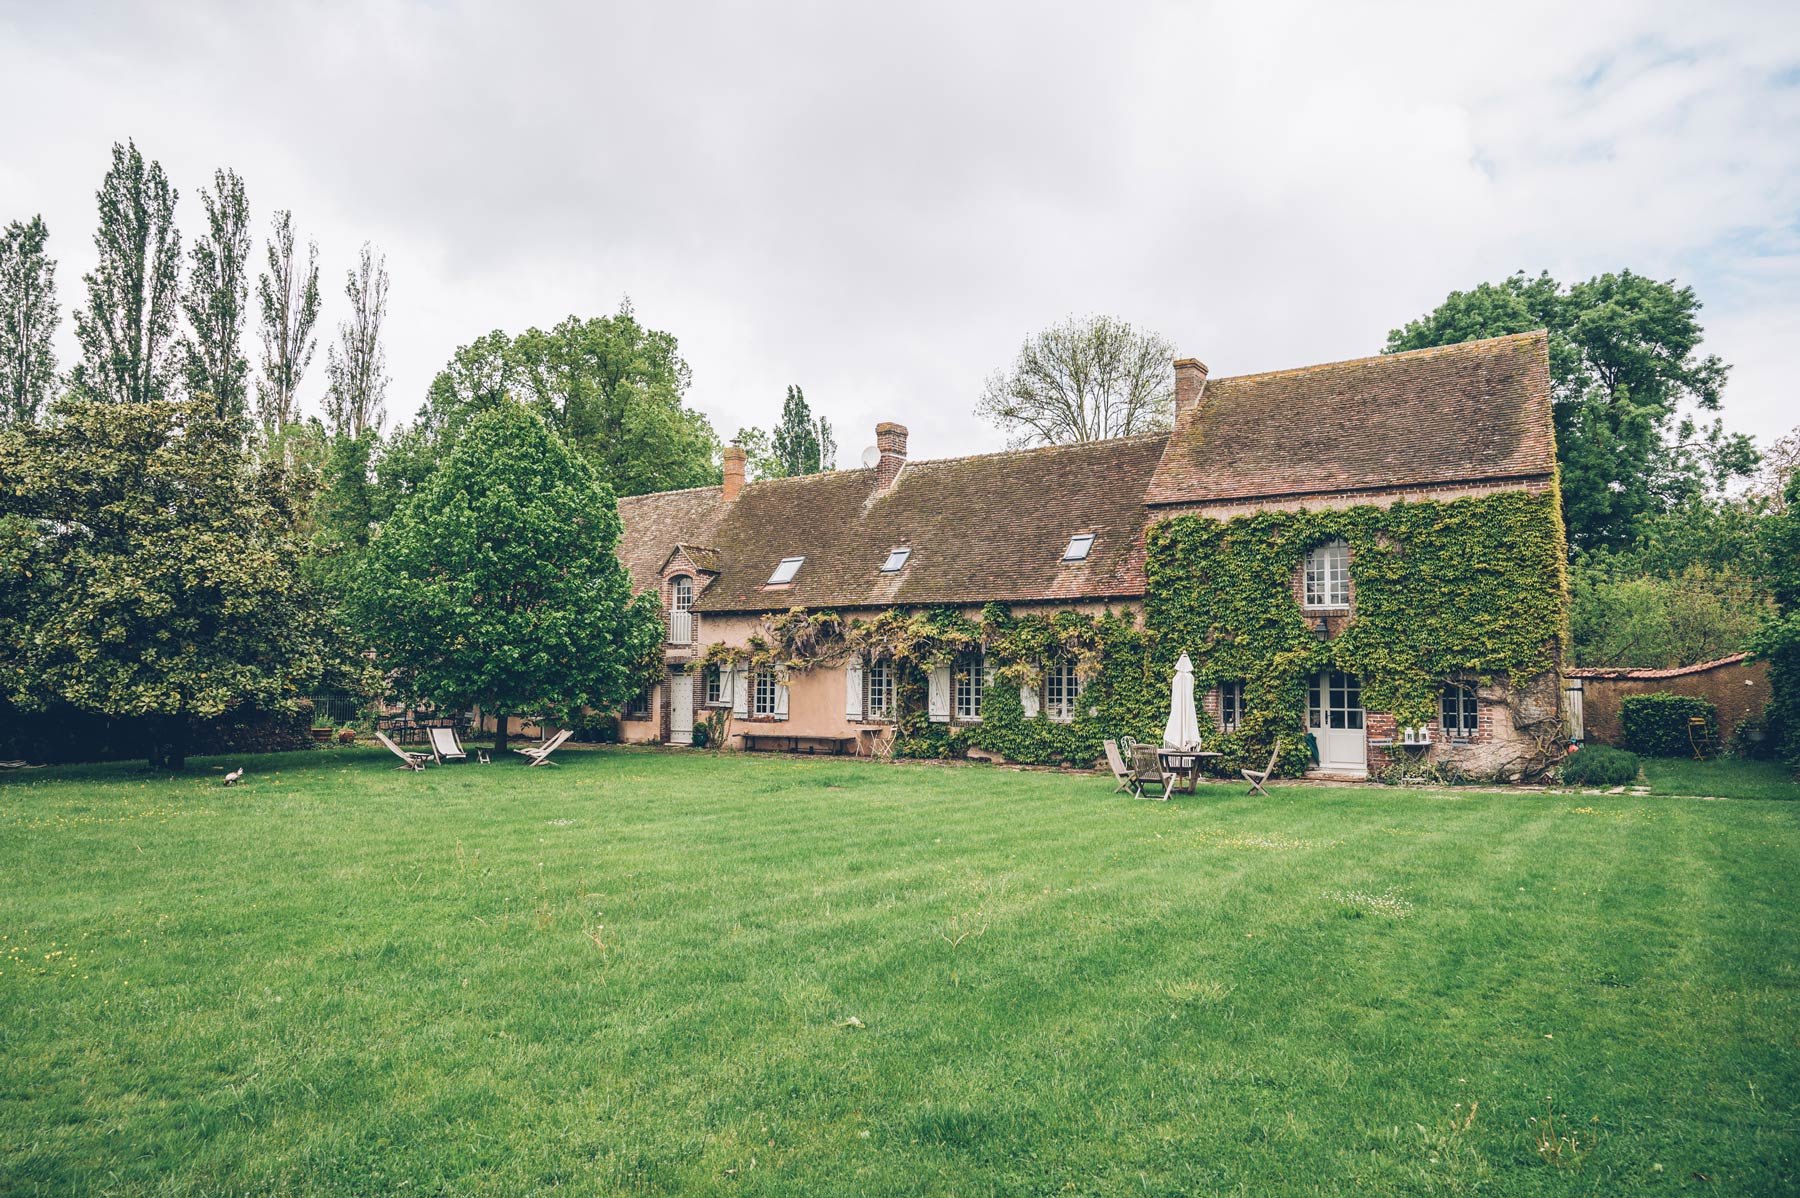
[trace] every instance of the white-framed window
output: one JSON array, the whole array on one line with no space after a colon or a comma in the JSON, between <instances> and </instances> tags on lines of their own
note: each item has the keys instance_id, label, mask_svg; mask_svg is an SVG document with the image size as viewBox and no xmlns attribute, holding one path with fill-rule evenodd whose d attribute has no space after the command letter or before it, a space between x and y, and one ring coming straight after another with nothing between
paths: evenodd
<instances>
[{"instance_id":1,"label":"white-framed window","mask_svg":"<svg viewBox=\"0 0 1800 1198\"><path fill-rule=\"evenodd\" d=\"M705 705L709 707L730 707L732 699L727 682L726 672L719 665L707 665L703 672L704 698Z\"/></svg>"},{"instance_id":2,"label":"white-framed window","mask_svg":"<svg viewBox=\"0 0 1800 1198\"><path fill-rule=\"evenodd\" d=\"M957 658L952 670L953 711L957 719L975 721L980 719L985 681L984 674L984 654L964 654Z\"/></svg>"},{"instance_id":3,"label":"white-framed window","mask_svg":"<svg viewBox=\"0 0 1800 1198\"><path fill-rule=\"evenodd\" d=\"M876 661L868 664L864 670L864 695L863 716L869 720L888 720L894 717L894 668L892 663L887 661Z\"/></svg>"},{"instance_id":4,"label":"white-framed window","mask_svg":"<svg viewBox=\"0 0 1800 1198\"><path fill-rule=\"evenodd\" d=\"M754 673L752 681L752 714L756 716L775 716L778 712L777 694L778 682L775 673L772 669L761 669Z\"/></svg>"},{"instance_id":5,"label":"white-framed window","mask_svg":"<svg viewBox=\"0 0 1800 1198\"><path fill-rule=\"evenodd\" d=\"M646 688L628 701L622 714L622 719L639 721L649 719L651 715L651 688Z\"/></svg>"},{"instance_id":6,"label":"white-framed window","mask_svg":"<svg viewBox=\"0 0 1800 1198\"><path fill-rule=\"evenodd\" d=\"M1095 534L1090 533L1074 534L1070 539L1061 560L1067 562L1073 562L1085 560L1089 556L1095 538Z\"/></svg>"},{"instance_id":7,"label":"white-framed window","mask_svg":"<svg viewBox=\"0 0 1800 1198\"><path fill-rule=\"evenodd\" d=\"M1229 733L1237 731L1241 726L1245 711L1244 684L1241 680L1221 682L1219 687L1220 709L1220 724L1222 731Z\"/></svg>"},{"instance_id":8,"label":"white-framed window","mask_svg":"<svg viewBox=\"0 0 1800 1198\"><path fill-rule=\"evenodd\" d=\"M903 569L909 559L911 550L907 547L898 547L891 549L881 568L880 573L895 573Z\"/></svg>"},{"instance_id":9,"label":"white-framed window","mask_svg":"<svg viewBox=\"0 0 1800 1198\"><path fill-rule=\"evenodd\" d=\"M1457 739L1470 739L1476 735L1478 724L1478 706L1476 694L1472 687L1455 683L1447 683L1442 690L1440 707L1441 727L1447 736Z\"/></svg>"},{"instance_id":10,"label":"white-framed window","mask_svg":"<svg viewBox=\"0 0 1800 1198\"><path fill-rule=\"evenodd\" d=\"M767 585L790 584L805 561L804 556L782 558L769 578Z\"/></svg>"},{"instance_id":11,"label":"white-framed window","mask_svg":"<svg viewBox=\"0 0 1800 1198\"><path fill-rule=\"evenodd\" d=\"M1052 721L1068 723L1075 719L1081 687L1073 662L1064 660L1050 664L1045 670L1042 711Z\"/></svg>"},{"instance_id":12,"label":"white-framed window","mask_svg":"<svg viewBox=\"0 0 1800 1198\"><path fill-rule=\"evenodd\" d=\"M670 580L670 603L668 617L668 643L675 645L691 645L693 633L693 620L691 609L694 597L693 578L685 575L677 575Z\"/></svg>"},{"instance_id":13,"label":"white-framed window","mask_svg":"<svg viewBox=\"0 0 1800 1198\"><path fill-rule=\"evenodd\" d=\"M1348 561L1348 546L1344 541L1336 540L1314 547L1307 552L1304 571L1304 606L1311 608L1346 607L1350 602L1350 585Z\"/></svg>"}]
</instances>

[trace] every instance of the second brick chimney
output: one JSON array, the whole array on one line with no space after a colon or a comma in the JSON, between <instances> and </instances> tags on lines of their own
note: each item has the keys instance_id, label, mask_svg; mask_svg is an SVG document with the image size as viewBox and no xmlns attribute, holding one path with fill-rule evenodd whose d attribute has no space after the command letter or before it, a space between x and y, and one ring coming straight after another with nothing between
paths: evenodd
<instances>
[{"instance_id":1,"label":"second brick chimney","mask_svg":"<svg viewBox=\"0 0 1800 1198\"><path fill-rule=\"evenodd\" d=\"M899 474L906 461L908 432L905 426L890 422L882 422L876 426L876 445L879 452L879 459L876 469L876 491L883 491L892 484Z\"/></svg>"},{"instance_id":2,"label":"second brick chimney","mask_svg":"<svg viewBox=\"0 0 1800 1198\"><path fill-rule=\"evenodd\" d=\"M724 502L729 503L735 501L744 485L746 464L746 451L742 446L730 445L723 448L723 482L722 497Z\"/></svg>"},{"instance_id":3,"label":"second brick chimney","mask_svg":"<svg viewBox=\"0 0 1800 1198\"><path fill-rule=\"evenodd\" d=\"M1208 369L1205 364L1194 358L1185 358L1174 361L1175 387L1175 417L1178 422L1183 413L1197 404L1203 395Z\"/></svg>"}]
</instances>

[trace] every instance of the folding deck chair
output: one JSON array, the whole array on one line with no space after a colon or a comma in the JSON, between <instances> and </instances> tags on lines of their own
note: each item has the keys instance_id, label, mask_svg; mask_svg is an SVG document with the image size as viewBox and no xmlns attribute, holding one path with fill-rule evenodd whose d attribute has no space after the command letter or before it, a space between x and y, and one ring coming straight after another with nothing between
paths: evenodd
<instances>
[{"instance_id":1,"label":"folding deck chair","mask_svg":"<svg viewBox=\"0 0 1800 1198\"><path fill-rule=\"evenodd\" d=\"M550 755L572 736L572 730L566 729L557 733L555 737L540 746L516 749L515 751L531 759L530 764L533 768L542 765L557 765L558 763L550 759Z\"/></svg>"},{"instance_id":2,"label":"folding deck chair","mask_svg":"<svg viewBox=\"0 0 1800 1198\"><path fill-rule=\"evenodd\" d=\"M426 729L434 755L439 764L449 761L468 761L468 755L460 744L454 728L447 726L431 726Z\"/></svg>"},{"instance_id":3,"label":"folding deck chair","mask_svg":"<svg viewBox=\"0 0 1800 1198\"><path fill-rule=\"evenodd\" d=\"M1103 743L1107 762L1117 783L1113 795L1131 790L1130 770L1121 754L1118 742L1107 738Z\"/></svg>"},{"instance_id":4,"label":"folding deck chair","mask_svg":"<svg viewBox=\"0 0 1800 1198\"><path fill-rule=\"evenodd\" d=\"M1131 751L1131 767L1128 778L1134 797L1168 800L1173 793L1176 777L1164 768L1160 758L1157 746L1148 744L1133 744ZM1149 794L1149 788L1160 786L1161 794Z\"/></svg>"},{"instance_id":5,"label":"folding deck chair","mask_svg":"<svg viewBox=\"0 0 1800 1198\"><path fill-rule=\"evenodd\" d=\"M427 762L433 759L431 754L403 749L393 741L384 732L378 731L374 734L378 741L400 759L402 764L395 768L413 771L423 771Z\"/></svg>"}]
</instances>

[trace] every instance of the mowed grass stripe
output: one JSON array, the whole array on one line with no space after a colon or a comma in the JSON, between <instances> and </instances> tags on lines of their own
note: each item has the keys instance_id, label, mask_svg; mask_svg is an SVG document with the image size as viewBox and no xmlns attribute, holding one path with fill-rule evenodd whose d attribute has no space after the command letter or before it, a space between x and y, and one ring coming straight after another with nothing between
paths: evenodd
<instances>
[{"instance_id":1,"label":"mowed grass stripe","mask_svg":"<svg viewBox=\"0 0 1800 1198\"><path fill-rule=\"evenodd\" d=\"M10 1192L226 1193L689 1193L1527 1193L1654 1192L1697 1170L1747 1193L1792 1184L1795 1153L1794 819L1787 804L1289 788L1264 801L1221 786L1169 804L1134 803L1085 775L626 751L570 754L559 772L502 763L397 775L376 754L336 751L252 761L247 785L223 792L205 776L150 783L114 767L64 771L0 790L0 911L12 936L90 945L89 976L2 975L0 1188ZM1529 1124L1545 1094L1584 1133L1583 1150L1546 1165ZM1474 1100L1481 1115L1460 1132L1451 1120Z\"/></svg>"}]
</instances>

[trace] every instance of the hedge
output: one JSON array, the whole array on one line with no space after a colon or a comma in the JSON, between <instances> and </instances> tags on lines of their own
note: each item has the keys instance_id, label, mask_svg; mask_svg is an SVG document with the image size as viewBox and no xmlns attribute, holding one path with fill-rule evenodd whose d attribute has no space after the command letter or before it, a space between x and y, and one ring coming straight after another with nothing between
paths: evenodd
<instances>
[{"instance_id":1,"label":"hedge","mask_svg":"<svg viewBox=\"0 0 1800 1198\"><path fill-rule=\"evenodd\" d=\"M1582 749L1565 760L1561 768L1562 778L1566 784L1588 786L1615 786L1632 784L1638 779L1641 762L1636 754L1602 745L1591 745Z\"/></svg>"},{"instance_id":2,"label":"hedge","mask_svg":"<svg viewBox=\"0 0 1800 1198\"><path fill-rule=\"evenodd\" d=\"M1715 704L1700 697L1663 692L1625 697L1620 705L1625 748L1641 755L1659 757L1691 757L1695 752L1689 734L1689 719L1703 718L1713 743L1717 745L1717 713Z\"/></svg>"}]
</instances>

